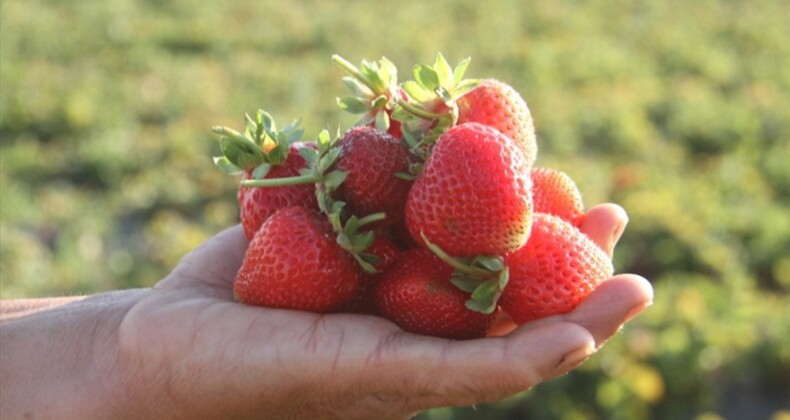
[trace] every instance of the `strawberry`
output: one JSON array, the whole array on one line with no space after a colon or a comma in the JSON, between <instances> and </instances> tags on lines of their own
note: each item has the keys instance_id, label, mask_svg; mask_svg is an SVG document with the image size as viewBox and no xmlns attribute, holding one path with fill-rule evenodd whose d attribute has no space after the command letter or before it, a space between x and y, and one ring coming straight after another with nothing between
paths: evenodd
<instances>
[{"instance_id":1,"label":"strawberry","mask_svg":"<svg viewBox=\"0 0 790 420\"><path fill-rule=\"evenodd\" d=\"M532 116L527 104L520 94L511 86L503 82L493 79L485 79L470 91L457 99L458 113L457 123L476 122L495 128L515 141L524 153L529 165L533 164L537 156L537 144Z\"/></svg>"},{"instance_id":2,"label":"strawberry","mask_svg":"<svg viewBox=\"0 0 790 420\"><path fill-rule=\"evenodd\" d=\"M395 224L404 218L403 211L411 182L397 177L396 174L409 172L409 153L399 140L388 134L371 127L363 126L348 130L339 142L340 154L336 168L347 173L346 178L338 190L342 198L346 203L349 213L361 217L383 211L386 215L385 224Z\"/></svg>"},{"instance_id":3,"label":"strawberry","mask_svg":"<svg viewBox=\"0 0 790 420\"><path fill-rule=\"evenodd\" d=\"M237 194L237 198L240 208L240 218L246 237L251 239L266 219L279 209L284 207L297 206L318 210L314 185L308 184L302 185L291 185L269 188L262 188L239 186ZM298 176L301 169L305 168L306 162L298 151L299 145L292 145L287 158L283 163L272 167L264 178L268 179ZM244 175L244 179L254 179L253 170L247 170Z\"/></svg>"},{"instance_id":4,"label":"strawberry","mask_svg":"<svg viewBox=\"0 0 790 420\"><path fill-rule=\"evenodd\" d=\"M373 265L377 272L375 273L362 273L358 290L354 298L340 311L351 313L355 313L376 314L376 309L373 294L375 287L382 272L386 271L399 257L401 253L396 244L386 236L377 233L373 243L364 252L377 256L378 262Z\"/></svg>"},{"instance_id":5,"label":"strawberry","mask_svg":"<svg viewBox=\"0 0 790 420\"><path fill-rule=\"evenodd\" d=\"M338 245L329 222L317 212L301 207L288 207L278 210L264 222L251 241L233 285L234 294L240 302L253 305L302 310L314 312L328 312L347 304L357 291L360 272L352 256Z\"/></svg>"},{"instance_id":6,"label":"strawberry","mask_svg":"<svg viewBox=\"0 0 790 420\"><path fill-rule=\"evenodd\" d=\"M430 143L449 127L469 122L477 122L494 128L514 140L521 149L529 165L533 164L536 159L538 151L532 115L525 100L512 86L495 79L464 79L463 76L470 61L467 57L453 69L442 55L438 54L433 66L424 65L416 66L414 72L415 80L404 83L403 88L412 100L399 102L400 107L394 114L396 119L402 120L411 131L416 130L423 142Z\"/></svg>"},{"instance_id":7,"label":"strawberry","mask_svg":"<svg viewBox=\"0 0 790 420\"><path fill-rule=\"evenodd\" d=\"M451 128L438 139L421 175L416 179L409 193L406 205L406 224L413 238L422 244L426 244L423 237L454 257L473 257L481 255L502 255L520 248L526 241L530 231L532 211L530 168L522 152L511 139L493 128L477 123L466 123Z\"/></svg>"},{"instance_id":8,"label":"strawberry","mask_svg":"<svg viewBox=\"0 0 790 420\"><path fill-rule=\"evenodd\" d=\"M494 320L494 314L485 314L467 309L464 303L470 296L451 284L452 267L444 263L428 250L420 248L405 251L394 264L378 278L379 283L374 292L379 313L405 330L420 334L456 339L466 339L483 337Z\"/></svg>"},{"instance_id":9,"label":"strawberry","mask_svg":"<svg viewBox=\"0 0 790 420\"><path fill-rule=\"evenodd\" d=\"M213 127L213 131L221 135L220 144L223 155L215 158L215 163L220 170L227 174L235 175L242 174L244 181L260 179L288 178L299 175L301 170L306 167L306 161L299 150L306 147L315 149L315 145L297 144L302 132L297 121L279 131L270 114L260 109L254 118L247 114L245 128L243 134L227 127ZM317 210L316 192L313 185L290 185L267 189L251 188L241 184L236 194L240 209L240 217L246 237L251 240L265 219L278 209L290 206L301 206Z\"/></svg>"},{"instance_id":10,"label":"strawberry","mask_svg":"<svg viewBox=\"0 0 790 420\"><path fill-rule=\"evenodd\" d=\"M555 215L578 227L585 210L581 194L573 180L564 172L548 168L532 168L531 175L533 185L532 194L535 213L546 213Z\"/></svg>"},{"instance_id":11,"label":"strawberry","mask_svg":"<svg viewBox=\"0 0 790 420\"><path fill-rule=\"evenodd\" d=\"M388 226L386 232L388 235L398 247L402 251L414 248L421 246L411 235L406 225L405 219L393 225Z\"/></svg>"},{"instance_id":12,"label":"strawberry","mask_svg":"<svg viewBox=\"0 0 790 420\"><path fill-rule=\"evenodd\" d=\"M533 218L532 231L528 241L523 247L505 256L505 263L509 268L509 280L499 300L501 307L518 324L545 317L569 312L585 299L596 286L610 277L613 272L612 260L588 237L568 222L558 217L548 214L536 213Z\"/></svg>"}]
</instances>

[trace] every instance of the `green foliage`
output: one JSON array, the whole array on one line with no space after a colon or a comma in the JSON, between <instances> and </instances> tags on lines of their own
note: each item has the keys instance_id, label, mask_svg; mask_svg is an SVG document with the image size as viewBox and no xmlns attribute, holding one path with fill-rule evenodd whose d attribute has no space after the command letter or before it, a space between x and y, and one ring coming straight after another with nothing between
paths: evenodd
<instances>
[{"instance_id":1,"label":"green foliage","mask_svg":"<svg viewBox=\"0 0 790 420\"><path fill-rule=\"evenodd\" d=\"M513 85L529 102L538 132L540 152L537 165L559 168L576 179L588 205L610 200L624 205L632 221L615 255L617 271L642 273L656 286L656 305L628 327L578 371L506 401L469 408L436 409L419 416L426 419L505 418L685 418L716 413L730 417L766 418L785 401L790 383L790 254L790 38L786 4L769 0L629 2L415 1L386 2L276 1L202 2L1 0L0 5L0 297L5 298L60 295L153 285L181 256L219 230L236 222L235 180L217 172L211 161L221 151L212 125L237 126L239 116L252 109L266 108L280 121L303 117L306 138L355 122L333 102L348 89L339 81L345 74L330 59L337 52L353 62L387 56L407 76L413 63L431 62L441 51L451 64L472 56L467 77L496 77Z\"/></svg>"}]
</instances>

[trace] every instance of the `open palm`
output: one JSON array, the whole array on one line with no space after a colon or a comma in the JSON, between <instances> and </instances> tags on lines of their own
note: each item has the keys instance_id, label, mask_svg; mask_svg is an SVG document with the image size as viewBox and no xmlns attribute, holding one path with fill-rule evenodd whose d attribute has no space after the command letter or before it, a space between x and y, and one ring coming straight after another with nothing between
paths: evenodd
<instances>
[{"instance_id":1,"label":"open palm","mask_svg":"<svg viewBox=\"0 0 790 420\"><path fill-rule=\"evenodd\" d=\"M652 289L647 281L636 275L618 275L599 286L588 299L573 312L516 327L502 320L488 338L458 341L409 334L387 320L372 316L345 314L320 314L247 306L233 301L232 283L248 243L240 226L225 230L185 257L176 269L128 312L119 329L119 368L132 398L158 402L144 412L152 417L185 418L403 418L430 407L467 405L504 398L565 373L580 364L624 324L652 301ZM610 254L628 219L620 207L606 203L589 210L581 228Z\"/></svg>"}]
</instances>

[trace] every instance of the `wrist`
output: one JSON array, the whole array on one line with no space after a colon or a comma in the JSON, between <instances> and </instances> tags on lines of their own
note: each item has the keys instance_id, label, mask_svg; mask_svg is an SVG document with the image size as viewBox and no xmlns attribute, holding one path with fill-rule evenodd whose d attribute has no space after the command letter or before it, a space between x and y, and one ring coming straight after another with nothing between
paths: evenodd
<instances>
[{"instance_id":1,"label":"wrist","mask_svg":"<svg viewBox=\"0 0 790 420\"><path fill-rule=\"evenodd\" d=\"M4 322L17 318L30 315L43 310L50 309L67 304L76 302L86 297L84 296L72 296L72 297L20 299L0 301L0 322Z\"/></svg>"},{"instance_id":2,"label":"wrist","mask_svg":"<svg viewBox=\"0 0 790 420\"><path fill-rule=\"evenodd\" d=\"M3 348L0 357L3 368L0 376L2 417L15 418L120 418L127 410L122 381L117 373L117 330L127 311L141 298L149 292L143 289L107 293L86 297L65 298L30 302L5 302L1 326Z\"/></svg>"}]
</instances>

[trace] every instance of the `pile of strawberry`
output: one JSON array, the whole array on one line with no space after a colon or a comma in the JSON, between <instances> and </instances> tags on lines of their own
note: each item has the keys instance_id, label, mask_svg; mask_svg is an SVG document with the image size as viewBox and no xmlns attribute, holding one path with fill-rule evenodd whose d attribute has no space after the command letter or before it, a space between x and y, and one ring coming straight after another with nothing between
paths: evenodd
<instances>
[{"instance_id":1,"label":"pile of strawberry","mask_svg":"<svg viewBox=\"0 0 790 420\"><path fill-rule=\"evenodd\" d=\"M417 65L413 72L414 80L398 84L395 66L385 58L377 62L363 61L360 69L336 55L332 60L349 73L342 81L354 95L338 99L339 107L362 116L356 126L342 133L321 132L315 141L303 141L298 121L280 129L266 111L247 117L243 132L217 126L222 154L215 162L224 173L244 175L237 194L245 234L251 241L233 288L238 301L253 305L321 312L348 312L380 315L415 333L460 339L484 337L501 310L518 324L571 310L614 271L609 256L578 229L585 213L581 195L571 178L557 170L533 167L538 149L531 114L524 99L509 85L494 79L463 79L469 60L463 60L453 69L440 53L433 65Z\"/></svg>"}]
</instances>

